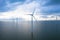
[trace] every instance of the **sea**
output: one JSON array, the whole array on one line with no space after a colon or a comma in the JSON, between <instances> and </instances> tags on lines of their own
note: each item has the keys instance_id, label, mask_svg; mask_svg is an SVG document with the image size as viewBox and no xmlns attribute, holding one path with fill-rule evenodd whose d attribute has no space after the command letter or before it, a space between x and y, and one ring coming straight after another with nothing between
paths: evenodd
<instances>
[{"instance_id":1,"label":"sea","mask_svg":"<svg viewBox=\"0 0 60 40\"><path fill-rule=\"evenodd\" d=\"M0 21L0 40L60 40L60 20L56 20L46 21L33 21L33 31L31 25L32 25L31 21L20 21L16 20L18 21ZM33 32L33 39L31 39L32 35L31 36L31 32Z\"/></svg>"}]
</instances>

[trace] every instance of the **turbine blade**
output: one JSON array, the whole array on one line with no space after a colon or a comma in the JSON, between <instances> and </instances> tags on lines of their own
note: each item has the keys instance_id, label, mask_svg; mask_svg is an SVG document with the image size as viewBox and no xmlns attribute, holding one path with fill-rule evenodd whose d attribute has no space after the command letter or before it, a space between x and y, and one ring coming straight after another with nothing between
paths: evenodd
<instances>
[{"instance_id":1,"label":"turbine blade","mask_svg":"<svg viewBox=\"0 0 60 40\"><path fill-rule=\"evenodd\" d=\"M35 11L35 7L32 13L33 14L25 14L28 15L33 16Z\"/></svg>"},{"instance_id":2,"label":"turbine blade","mask_svg":"<svg viewBox=\"0 0 60 40\"><path fill-rule=\"evenodd\" d=\"M32 13L32 15L34 15L35 9L35 7Z\"/></svg>"},{"instance_id":3,"label":"turbine blade","mask_svg":"<svg viewBox=\"0 0 60 40\"><path fill-rule=\"evenodd\" d=\"M25 14L28 15L32 15L30 14Z\"/></svg>"},{"instance_id":4,"label":"turbine blade","mask_svg":"<svg viewBox=\"0 0 60 40\"><path fill-rule=\"evenodd\" d=\"M37 23L39 23L37 19L33 16L33 17Z\"/></svg>"}]
</instances>

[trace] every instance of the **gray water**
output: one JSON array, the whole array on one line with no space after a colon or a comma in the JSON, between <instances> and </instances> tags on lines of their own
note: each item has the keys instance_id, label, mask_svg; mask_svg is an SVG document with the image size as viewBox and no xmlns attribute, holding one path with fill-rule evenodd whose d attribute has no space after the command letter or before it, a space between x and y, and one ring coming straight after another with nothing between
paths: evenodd
<instances>
[{"instance_id":1,"label":"gray water","mask_svg":"<svg viewBox=\"0 0 60 40\"><path fill-rule=\"evenodd\" d=\"M32 40L31 37L31 22L29 21L21 21L13 22L15 21L10 22L0 21L0 40ZM33 40L60 40L60 21L37 21L39 22L34 21L33 26Z\"/></svg>"}]
</instances>

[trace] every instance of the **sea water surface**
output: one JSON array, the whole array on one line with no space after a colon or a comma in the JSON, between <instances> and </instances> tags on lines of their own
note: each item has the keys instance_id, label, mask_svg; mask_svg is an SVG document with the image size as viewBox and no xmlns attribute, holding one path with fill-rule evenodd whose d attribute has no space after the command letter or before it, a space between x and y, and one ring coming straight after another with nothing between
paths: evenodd
<instances>
[{"instance_id":1,"label":"sea water surface","mask_svg":"<svg viewBox=\"0 0 60 40\"><path fill-rule=\"evenodd\" d=\"M17 22L13 21L0 21L0 40L32 40L31 37L31 21L15 21ZM34 21L33 24L33 40L60 40L60 21L55 21L57 20L53 21Z\"/></svg>"}]
</instances>

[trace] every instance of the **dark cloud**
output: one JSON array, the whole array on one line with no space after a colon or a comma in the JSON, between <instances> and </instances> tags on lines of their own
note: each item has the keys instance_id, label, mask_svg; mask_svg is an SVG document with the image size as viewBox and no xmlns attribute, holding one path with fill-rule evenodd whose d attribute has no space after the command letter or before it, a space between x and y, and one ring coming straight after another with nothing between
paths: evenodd
<instances>
[{"instance_id":1,"label":"dark cloud","mask_svg":"<svg viewBox=\"0 0 60 40\"><path fill-rule=\"evenodd\" d=\"M56 5L60 5L60 0L50 0L48 1L44 1L47 2L43 5L45 6Z\"/></svg>"},{"instance_id":2,"label":"dark cloud","mask_svg":"<svg viewBox=\"0 0 60 40\"><path fill-rule=\"evenodd\" d=\"M0 12L2 12L9 11L15 7L15 6L9 4L17 3L15 2L20 2L20 5L23 5L25 3L29 3L33 1L34 0L0 0ZM7 4L11 6L14 6L12 7L7 7L6 8Z\"/></svg>"},{"instance_id":3,"label":"dark cloud","mask_svg":"<svg viewBox=\"0 0 60 40\"><path fill-rule=\"evenodd\" d=\"M27 4L28 6L28 3L32 3L33 1L37 1L35 0L0 0L0 12L4 12L9 11L15 7L15 6L9 4L19 3L19 5L22 5ZM9 7L6 7L8 4L9 6ZM14 7L10 7L11 6L12 6ZM31 6L33 6L32 4Z\"/></svg>"},{"instance_id":4,"label":"dark cloud","mask_svg":"<svg viewBox=\"0 0 60 40\"><path fill-rule=\"evenodd\" d=\"M46 0L44 1L45 0L41 1L41 11L39 11L43 14L59 14L60 12L60 0Z\"/></svg>"},{"instance_id":5,"label":"dark cloud","mask_svg":"<svg viewBox=\"0 0 60 40\"><path fill-rule=\"evenodd\" d=\"M17 2L23 2L23 3L27 0L8 0L12 3Z\"/></svg>"}]
</instances>

